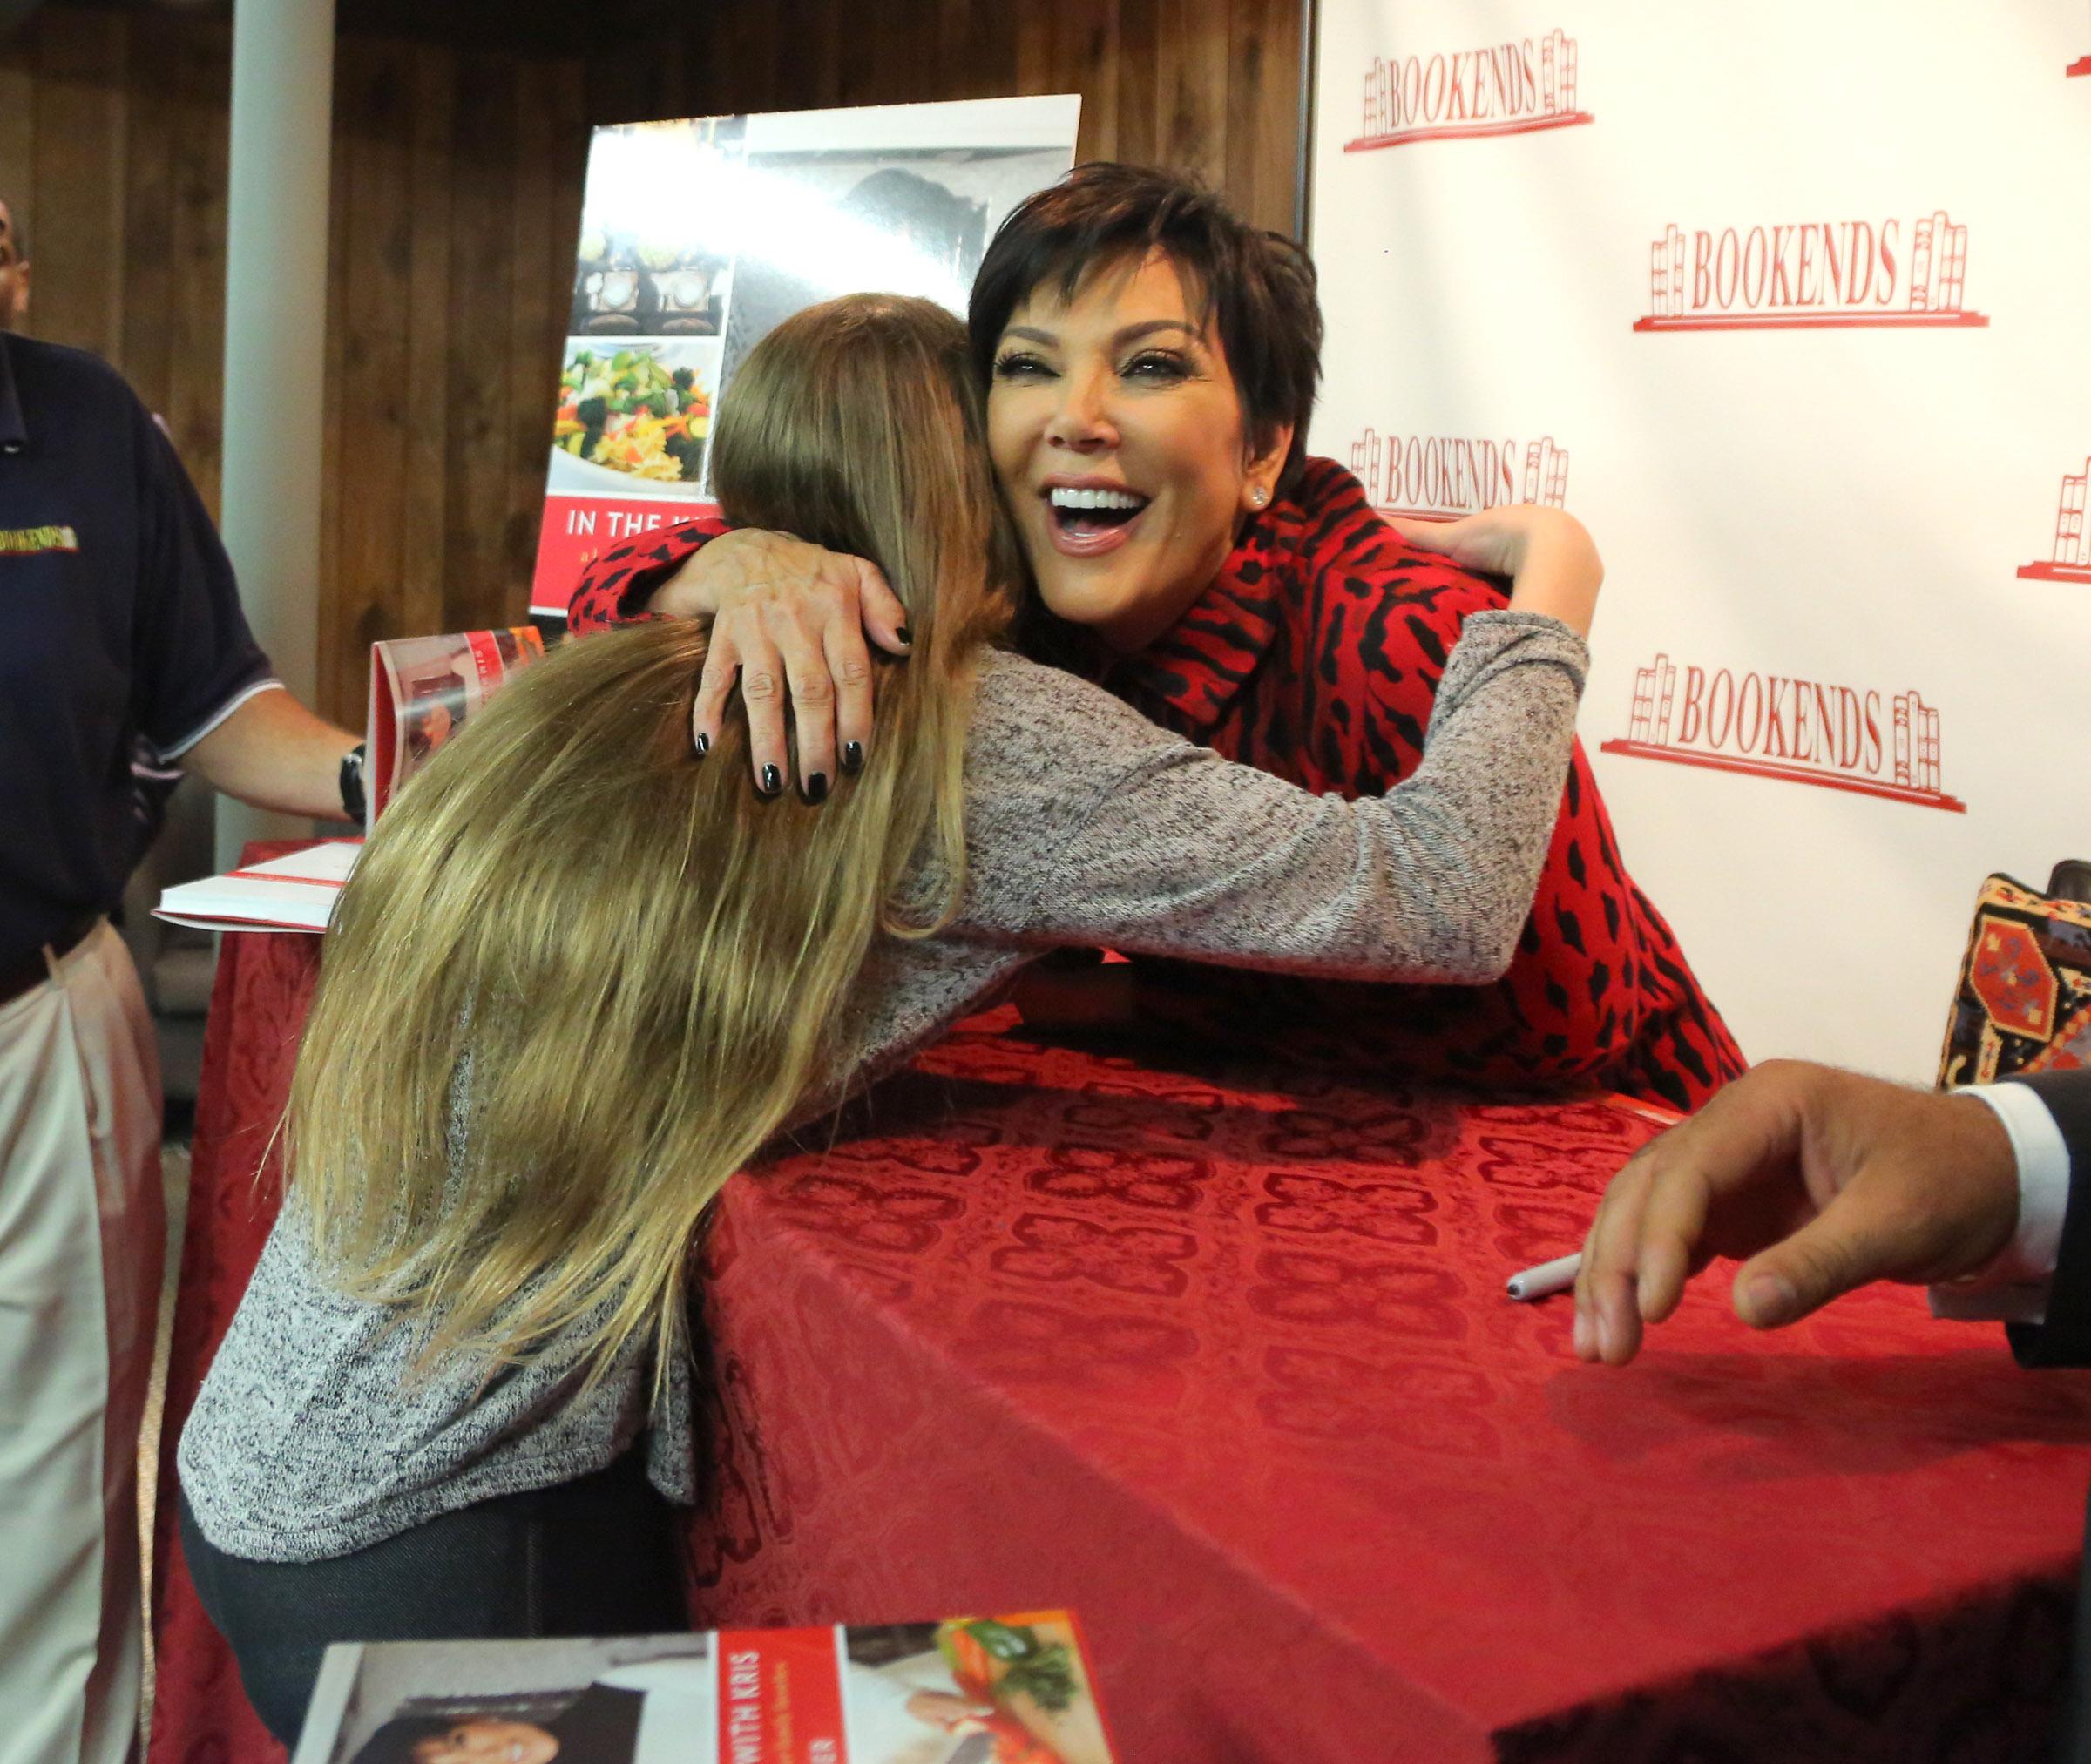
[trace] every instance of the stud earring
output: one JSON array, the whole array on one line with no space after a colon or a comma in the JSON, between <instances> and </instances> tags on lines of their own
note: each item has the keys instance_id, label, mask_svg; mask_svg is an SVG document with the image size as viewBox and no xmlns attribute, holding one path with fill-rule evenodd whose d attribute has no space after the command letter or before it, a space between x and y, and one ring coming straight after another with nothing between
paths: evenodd
<instances>
[{"instance_id":1,"label":"stud earring","mask_svg":"<svg viewBox=\"0 0 2091 1764\"><path fill-rule=\"evenodd\" d=\"M1251 497L1252 504L1258 509L1262 509L1269 500L1269 492L1263 486L1257 486L1252 490Z\"/></svg>"}]
</instances>

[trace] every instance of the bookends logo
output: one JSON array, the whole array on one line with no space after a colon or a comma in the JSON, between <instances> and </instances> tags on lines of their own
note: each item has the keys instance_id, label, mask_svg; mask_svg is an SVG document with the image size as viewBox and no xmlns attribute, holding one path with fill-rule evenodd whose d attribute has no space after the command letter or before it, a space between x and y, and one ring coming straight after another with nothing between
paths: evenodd
<instances>
[{"instance_id":1,"label":"bookends logo","mask_svg":"<svg viewBox=\"0 0 2091 1764\"><path fill-rule=\"evenodd\" d=\"M1363 80L1363 133L1344 145L1345 152L1369 151L1427 140L1515 134L1591 123L1594 117L1577 106L1579 55L1577 42L1558 28L1537 42L1529 38L1474 49L1373 60Z\"/></svg>"},{"instance_id":2,"label":"bookends logo","mask_svg":"<svg viewBox=\"0 0 2091 1764\"><path fill-rule=\"evenodd\" d=\"M1350 468L1364 487L1369 500L1380 513L1399 518L1448 521L1502 505L1524 502L1560 508L1565 502L1569 453L1547 435L1520 448L1516 440L1430 436L1383 436L1369 427L1350 447Z\"/></svg>"},{"instance_id":3,"label":"bookends logo","mask_svg":"<svg viewBox=\"0 0 2091 1764\"><path fill-rule=\"evenodd\" d=\"M1666 654L1658 653L1651 665L1636 671L1627 737L1605 740L1600 751L1864 794L1946 812L1964 813L1966 804L1940 789L1939 715L1914 690L1896 693L1774 675L1687 666L1682 676Z\"/></svg>"},{"instance_id":4,"label":"bookends logo","mask_svg":"<svg viewBox=\"0 0 2091 1764\"><path fill-rule=\"evenodd\" d=\"M1940 210L1907 225L1894 218L1684 230L1673 222L1650 247L1649 310L1632 326L1635 332L1797 328L1987 327L1989 317L1964 307L1968 229Z\"/></svg>"},{"instance_id":5,"label":"bookends logo","mask_svg":"<svg viewBox=\"0 0 2091 1764\"><path fill-rule=\"evenodd\" d=\"M2091 584L2091 526L2087 524L2087 487L2091 482L2091 459L2087 460L2083 472L2062 476L2050 559L2022 564L2015 573L2022 578Z\"/></svg>"}]
</instances>

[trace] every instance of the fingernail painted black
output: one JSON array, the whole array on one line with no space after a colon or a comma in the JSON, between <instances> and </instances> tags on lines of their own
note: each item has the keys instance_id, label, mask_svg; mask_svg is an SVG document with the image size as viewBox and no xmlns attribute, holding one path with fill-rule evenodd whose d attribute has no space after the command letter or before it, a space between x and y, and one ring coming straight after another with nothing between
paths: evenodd
<instances>
[{"instance_id":1,"label":"fingernail painted black","mask_svg":"<svg viewBox=\"0 0 2091 1764\"><path fill-rule=\"evenodd\" d=\"M841 758L841 769L846 774L854 775L861 771L863 761L863 743L854 740L844 743Z\"/></svg>"},{"instance_id":2,"label":"fingernail painted black","mask_svg":"<svg viewBox=\"0 0 2091 1764\"><path fill-rule=\"evenodd\" d=\"M829 792L829 781L825 774L817 772L809 775L804 781L804 797L808 803L816 805L825 801Z\"/></svg>"},{"instance_id":3,"label":"fingernail painted black","mask_svg":"<svg viewBox=\"0 0 2091 1764\"><path fill-rule=\"evenodd\" d=\"M760 785L761 794L767 797L774 797L780 794L782 787L782 780L779 767L773 764L762 767Z\"/></svg>"},{"instance_id":4,"label":"fingernail painted black","mask_svg":"<svg viewBox=\"0 0 2091 1764\"><path fill-rule=\"evenodd\" d=\"M910 627L903 625L897 627L896 634L898 639L903 645L912 645L912 638Z\"/></svg>"},{"instance_id":5,"label":"fingernail painted black","mask_svg":"<svg viewBox=\"0 0 2091 1764\"><path fill-rule=\"evenodd\" d=\"M711 746L711 739L707 733L698 733L694 736L694 747L697 757L701 758L707 754Z\"/></svg>"}]
</instances>

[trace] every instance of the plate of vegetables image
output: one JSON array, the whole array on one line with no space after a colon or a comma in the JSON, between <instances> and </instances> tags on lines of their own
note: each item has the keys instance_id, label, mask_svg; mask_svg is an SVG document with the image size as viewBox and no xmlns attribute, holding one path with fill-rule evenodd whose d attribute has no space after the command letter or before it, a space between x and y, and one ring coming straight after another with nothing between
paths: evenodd
<instances>
[{"instance_id":1,"label":"plate of vegetables image","mask_svg":"<svg viewBox=\"0 0 2091 1764\"><path fill-rule=\"evenodd\" d=\"M711 416L716 348L673 341L610 344L574 340L563 370L553 435L553 488L645 490L689 495L701 480Z\"/></svg>"}]
</instances>

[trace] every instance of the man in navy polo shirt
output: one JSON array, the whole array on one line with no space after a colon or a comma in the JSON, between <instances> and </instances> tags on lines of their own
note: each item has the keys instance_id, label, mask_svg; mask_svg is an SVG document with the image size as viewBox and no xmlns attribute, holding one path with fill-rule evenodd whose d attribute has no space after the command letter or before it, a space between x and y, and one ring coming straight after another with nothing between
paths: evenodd
<instances>
[{"instance_id":1,"label":"man in navy polo shirt","mask_svg":"<svg viewBox=\"0 0 2091 1764\"><path fill-rule=\"evenodd\" d=\"M274 678L244 619L227 557L166 437L120 376L95 357L15 335L27 306L26 252L6 204L0 202L0 1764L121 1761L135 1744L142 1654L134 1470L164 1259L159 1080L152 1027L125 946L107 923L140 844L131 763L140 747L159 766L183 765L240 800L301 815L340 819L360 787L343 766L356 738L305 711Z\"/></svg>"}]
</instances>

